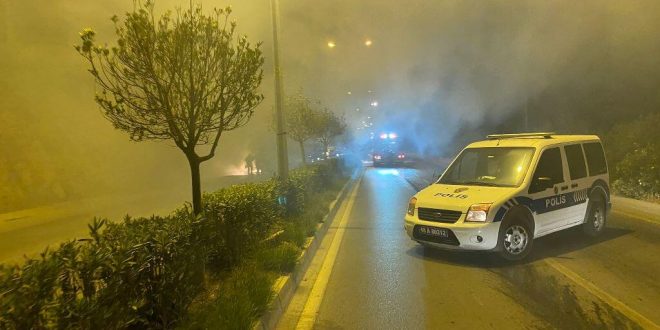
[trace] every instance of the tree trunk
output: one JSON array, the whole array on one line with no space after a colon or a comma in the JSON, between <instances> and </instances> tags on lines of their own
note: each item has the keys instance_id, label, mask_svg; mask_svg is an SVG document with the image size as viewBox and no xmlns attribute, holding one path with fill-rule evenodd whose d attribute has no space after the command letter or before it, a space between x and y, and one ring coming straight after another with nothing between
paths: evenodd
<instances>
[{"instance_id":1,"label":"tree trunk","mask_svg":"<svg viewBox=\"0 0 660 330\"><path fill-rule=\"evenodd\" d=\"M323 144L324 148L324 159L328 159L329 153L329 142L325 140L324 140Z\"/></svg>"},{"instance_id":2,"label":"tree trunk","mask_svg":"<svg viewBox=\"0 0 660 330\"><path fill-rule=\"evenodd\" d=\"M187 155L190 167L191 173L192 197L193 211L195 215L200 214L202 210L201 182L200 177L200 165L201 163L196 155Z\"/></svg>"},{"instance_id":3,"label":"tree trunk","mask_svg":"<svg viewBox=\"0 0 660 330\"><path fill-rule=\"evenodd\" d=\"M299 141L300 150L303 164L306 164L306 158L304 146L304 141Z\"/></svg>"}]
</instances>

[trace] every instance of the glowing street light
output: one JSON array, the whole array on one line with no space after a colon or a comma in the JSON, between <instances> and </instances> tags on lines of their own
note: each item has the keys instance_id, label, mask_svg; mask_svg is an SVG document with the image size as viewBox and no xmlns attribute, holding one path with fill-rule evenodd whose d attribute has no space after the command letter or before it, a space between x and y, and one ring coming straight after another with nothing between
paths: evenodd
<instances>
[{"instance_id":1,"label":"glowing street light","mask_svg":"<svg viewBox=\"0 0 660 330\"><path fill-rule=\"evenodd\" d=\"M372 44L372 40L368 39L366 41L365 39L364 45L368 47L370 47Z\"/></svg>"},{"instance_id":2,"label":"glowing street light","mask_svg":"<svg viewBox=\"0 0 660 330\"><path fill-rule=\"evenodd\" d=\"M327 44L328 47L331 48L331 49L336 47L336 45L334 41L328 41Z\"/></svg>"},{"instance_id":3,"label":"glowing street light","mask_svg":"<svg viewBox=\"0 0 660 330\"><path fill-rule=\"evenodd\" d=\"M378 106L378 102L376 101L372 101L371 104L372 107L377 107Z\"/></svg>"}]
</instances>

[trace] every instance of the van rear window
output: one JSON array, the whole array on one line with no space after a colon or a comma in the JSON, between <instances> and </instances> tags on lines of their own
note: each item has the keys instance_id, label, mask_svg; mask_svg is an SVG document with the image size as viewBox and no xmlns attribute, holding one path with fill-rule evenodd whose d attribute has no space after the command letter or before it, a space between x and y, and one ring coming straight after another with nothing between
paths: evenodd
<instances>
[{"instance_id":1,"label":"van rear window","mask_svg":"<svg viewBox=\"0 0 660 330\"><path fill-rule=\"evenodd\" d=\"M603 149L601 143L597 142L587 143L583 145L587 160L588 167L590 176L598 175L607 173L607 166Z\"/></svg>"},{"instance_id":2,"label":"van rear window","mask_svg":"<svg viewBox=\"0 0 660 330\"><path fill-rule=\"evenodd\" d=\"M578 144L564 146L565 151L569 168L570 176L571 180L574 180L586 177L587 175L587 171L584 157L581 145Z\"/></svg>"}]
</instances>

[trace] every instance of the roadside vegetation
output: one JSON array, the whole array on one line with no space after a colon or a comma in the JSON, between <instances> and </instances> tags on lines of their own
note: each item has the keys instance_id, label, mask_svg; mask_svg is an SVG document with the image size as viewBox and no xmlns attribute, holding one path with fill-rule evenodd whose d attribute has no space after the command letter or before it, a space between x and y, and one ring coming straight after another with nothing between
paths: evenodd
<instances>
[{"instance_id":1,"label":"roadside vegetation","mask_svg":"<svg viewBox=\"0 0 660 330\"><path fill-rule=\"evenodd\" d=\"M628 122L617 124L606 137L605 146L608 158L613 190L618 194L633 198L660 202L660 146L660 113L652 113Z\"/></svg>"},{"instance_id":2,"label":"roadside vegetation","mask_svg":"<svg viewBox=\"0 0 660 330\"><path fill-rule=\"evenodd\" d=\"M88 28L80 33L81 43L74 48L86 62L99 90L95 98L104 116L116 129L126 132L132 141L157 140L171 141L185 156L190 166L192 186L192 207L195 214L201 213L201 199L200 164L213 158L223 133L245 126L264 97L257 91L262 81L264 60L259 43L252 45L245 36L239 36L236 30L237 23L230 18L231 8L215 9L209 15L204 12L201 5L191 2L189 8L175 12L167 11L158 18L154 13L154 1L136 1L134 11L126 14L122 21L115 15L112 19L115 25L116 45L112 46L96 41L96 32Z\"/></svg>"},{"instance_id":3,"label":"roadside vegetation","mask_svg":"<svg viewBox=\"0 0 660 330\"><path fill-rule=\"evenodd\" d=\"M305 143L310 140L316 140L322 147L323 159L329 155L331 142L339 136L346 133L347 125L344 118L337 115L328 109L323 107L320 101L313 101L300 91L296 94L288 96L285 103L285 107L287 122L287 129L289 137L298 144L303 164L307 162L307 155L305 149Z\"/></svg>"},{"instance_id":4,"label":"roadside vegetation","mask_svg":"<svg viewBox=\"0 0 660 330\"><path fill-rule=\"evenodd\" d=\"M236 185L201 195L200 164L214 157L223 133L246 125L263 98L258 90L262 77L263 58L259 43L252 45L246 38L235 33L236 23L230 19L231 9L216 9L208 16L199 5L155 17L152 1L137 1L133 12L127 13L123 20L113 16L117 38L116 47L98 43L93 29L81 31L81 43L75 48L86 62L99 90L96 99L104 116L117 129L128 133L132 141L171 140L183 153L190 164L193 202L167 215L144 218L126 217L122 223L95 218L89 225L89 238L65 242L19 264L0 264L0 329L144 329L188 328L193 329L248 329L265 310L273 296L272 285L280 275L293 270L306 243L328 210L328 206L346 180L338 159L329 159L293 170L285 180L273 179L264 182ZM327 152L331 141L345 129L345 123L325 109L314 117L314 136Z\"/></svg>"},{"instance_id":5,"label":"roadside vegetation","mask_svg":"<svg viewBox=\"0 0 660 330\"><path fill-rule=\"evenodd\" d=\"M58 247L45 250L39 257L25 260L22 264L0 265L0 329L79 328L141 328L248 329L264 311L273 295L272 288L275 279L294 268L307 239L312 235L345 180L337 160L329 160L293 170L287 182L270 181L232 186L203 196L203 213L195 215L189 204L164 217L132 218L116 223L96 218L89 226L89 238L65 242Z\"/></svg>"}]
</instances>

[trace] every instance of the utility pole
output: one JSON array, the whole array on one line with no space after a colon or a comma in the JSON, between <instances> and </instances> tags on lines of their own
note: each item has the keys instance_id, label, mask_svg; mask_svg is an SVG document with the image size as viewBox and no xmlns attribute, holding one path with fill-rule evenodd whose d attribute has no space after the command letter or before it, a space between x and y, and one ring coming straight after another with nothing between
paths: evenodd
<instances>
[{"instance_id":1,"label":"utility pole","mask_svg":"<svg viewBox=\"0 0 660 330\"><path fill-rule=\"evenodd\" d=\"M278 0L271 0L272 21L273 29L273 42L274 64L275 85L276 111L276 119L278 166L278 177L280 180L284 180L288 178L288 162L287 139L287 133L285 129L285 118L282 107L283 107L283 92L279 53L279 35L278 27L279 11Z\"/></svg>"},{"instance_id":2,"label":"utility pole","mask_svg":"<svg viewBox=\"0 0 660 330\"><path fill-rule=\"evenodd\" d=\"M528 113L529 97L526 97L525 103L524 114L524 128L525 132L529 132L529 124Z\"/></svg>"}]
</instances>

